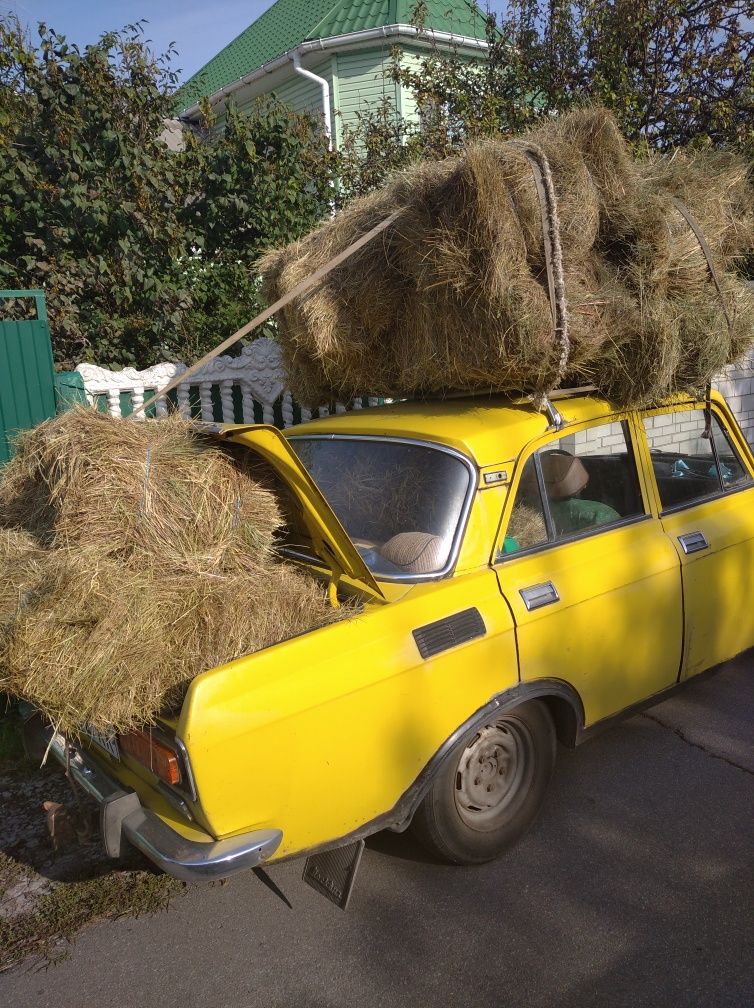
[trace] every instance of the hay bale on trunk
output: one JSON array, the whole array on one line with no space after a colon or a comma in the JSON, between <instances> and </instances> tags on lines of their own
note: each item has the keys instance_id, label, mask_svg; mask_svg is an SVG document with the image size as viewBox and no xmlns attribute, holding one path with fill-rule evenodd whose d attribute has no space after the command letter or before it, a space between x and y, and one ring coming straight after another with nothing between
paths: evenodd
<instances>
[{"instance_id":1,"label":"hay bale on trunk","mask_svg":"<svg viewBox=\"0 0 754 1008\"><path fill-rule=\"evenodd\" d=\"M224 447L173 415L156 422L126 424L89 408L79 407L20 435L16 456L5 469L0 487L0 525L24 529L44 545L70 548L96 545L106 555L125 561L139 551L161 556L173 567L198 571L256 563L268 554L282 520L275 497L257 481L252 456L231 446Z\"/></svg>"},{"instance_id":2,"label":"hay bale on trunk","mask_svg":"<svg viewBox=\"0 0 754 1008\"><path fill-rule=\"evenodd\" d=\"M268 299L277 299L393 211L402 211L396 223L280 314L279 329L294 395L309 406L366 393L410 397L456 390L538 388L555 373L560 350L554 339L545 268L541 212L528 162L520 147L489 139L442 163L420 164L395 177L383 190L357 201L296 244L267 254L260 263ZM754 341L754 297L735 274L736 262L754 247L754 199L745 164L733 156L680 153L671 158L635 159L606 110L592 107L552 119L524 138L544 151L551 166L562 240L571 347L567 380L575 384L589 379L623 406L653 401L673 391L701 389L715 369L739 357ZM674 204L680 198L703 226L733 314L730 332L698 242Z\"/></svg>"},{"instance_id":3,"label":"hay bale on trunk","mask_svg":"<svg viewBox=\"0 0 754 1008\"><path fill-rule=\"evenodd\" d=\"M276 496L248 452L212 441L176 417L132 424L80 408L24 434L19 451L0 482L0 556L4 576L0 592L0 689L35 704L61 729L75 734L84 722L104 731L120 731L152 721L165 705L178 702L188 682L203 671L357 612L355 604L334 610L321 581L274 556L274 537L282 522Z\"/></svg>"}]
</instances>

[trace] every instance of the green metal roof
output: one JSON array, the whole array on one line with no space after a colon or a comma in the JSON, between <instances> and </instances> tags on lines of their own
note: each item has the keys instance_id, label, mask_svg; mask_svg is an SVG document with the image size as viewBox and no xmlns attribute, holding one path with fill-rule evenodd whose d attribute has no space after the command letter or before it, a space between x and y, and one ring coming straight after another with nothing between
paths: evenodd
<instances>
[{"instance_id":1,"label":"green metal roof","mask_svg":"<svg viewBox=\"0 0 754 1008\"><path fill-rule=\"evenodd\" d=\"M307 38L324 38L391 24L410 24L417 4L417 0L341 0L323 18ZM484 39L485 16L474 3L467 0L426 0L426 10L425 27L469 37Z\"/></svg>"},{"instance_id":2,"label":"green metal roof","mask_svg":"<svg viewBox=\"0 0 754 1008\"><path fill-rule=\"evenodd\" d=\"M177 94L177 107L182 112L201 98L215 93L307 40L323 38L395 24L410 24L417 0L339 0L334 5L332 0L277 0L271 7L186 82ZM423 27L481 39L485 38L485 16L472 0L426 0L427 13Z\"/></svg>"}]
</instances>

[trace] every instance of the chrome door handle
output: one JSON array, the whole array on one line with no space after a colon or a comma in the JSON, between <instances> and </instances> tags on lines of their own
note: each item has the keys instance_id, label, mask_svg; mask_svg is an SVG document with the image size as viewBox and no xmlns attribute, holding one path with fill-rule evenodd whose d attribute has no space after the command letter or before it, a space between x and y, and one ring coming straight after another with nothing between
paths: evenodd
<instances>
[{"instance_id":1,"label":"chrome door handle","mask_svg":"<svg viewBox=\"0 0 754 1008\"><path fill-rule=\"evenodd\" d=\"M701 531L696 531L679 536L678 539L683 549L685 554L691 554L709 548L709 544L704 535Z\"/></svg>"},{"instance_id":2,"label":"chrome door handle","mask_svg":"<svg viewBox=\"0 0 754 1008\"><path fill-rule=\"evenodd\" d=\"M528 611L531 611L539 608L559 601L560 597L553 583L550 581L519 590L519 592Z\"/></svg>"}]
</instances>

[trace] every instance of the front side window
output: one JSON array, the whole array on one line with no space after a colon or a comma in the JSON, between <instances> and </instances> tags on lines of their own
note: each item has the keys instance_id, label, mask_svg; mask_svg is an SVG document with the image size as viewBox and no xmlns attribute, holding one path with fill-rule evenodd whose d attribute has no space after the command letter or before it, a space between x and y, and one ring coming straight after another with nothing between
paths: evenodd
<instances>
[{"instance_id":1,"label":"front side window","mask_svg":"<svg viewBox=\"0 0 754 1008\"><path fill-rule=\"evenodd\" d=\"M451 561L453 550L462 532L461 524L466 502L475 485L469 464L450 452L428 446L384 439L335 437L291 437L290 444L318 486L373 574L378 577L409 579L416 576L431 576L443 572Z\"/></svg>"},{"instance_id":2,"label":"front side window","mask_svg":"<svg viewBox=\"0 0 754 1008\"><path fill-rule=\"evenodd\" d=\"M501 558L530 548L587 534L645 514L629 433L625 421L589 428L551 442L530 457L524 468L501 552Z\"/></svg>"},{"instance_id":3,"label":"front side window","mask_svg":"<svg viewBox=\"0 0 754 1008\"><path fill-rule=\"evenodd\" d=\"M686 506L700 500L749 485L753 481L730 438L717 417L713 413L708 437L704 410L696 409L646 416L643 422L650 449L653 469L663 510Z\"/></svg>"}]
</instances>

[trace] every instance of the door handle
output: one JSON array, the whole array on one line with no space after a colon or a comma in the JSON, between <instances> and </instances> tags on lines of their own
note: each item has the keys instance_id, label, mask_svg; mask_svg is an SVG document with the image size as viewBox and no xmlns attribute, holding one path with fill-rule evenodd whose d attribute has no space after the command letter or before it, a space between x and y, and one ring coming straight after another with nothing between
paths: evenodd
<instances>
[{"instance_id":1,"label":"door handle","mask_svg":"<svg viewBox=\"0 0 754 1008\"><path fill-rule=\"evenodd\" d=\"M560 601L559 595L553 583L550 581L519 590L519 592L528 611L531 611L550 604Z\"/></svg>"},{"instance_id":2,"label":"door handle","mask_svg":"<svg viewBox=\"0 0 754 1008\"><path fill-rule=\"evenodd\" d=\"M685 554L691 554L709 548L709 544L704 535L701 531L696 531L679 536L678 539L683 549Z\"/></svg>"}]
</instances>

